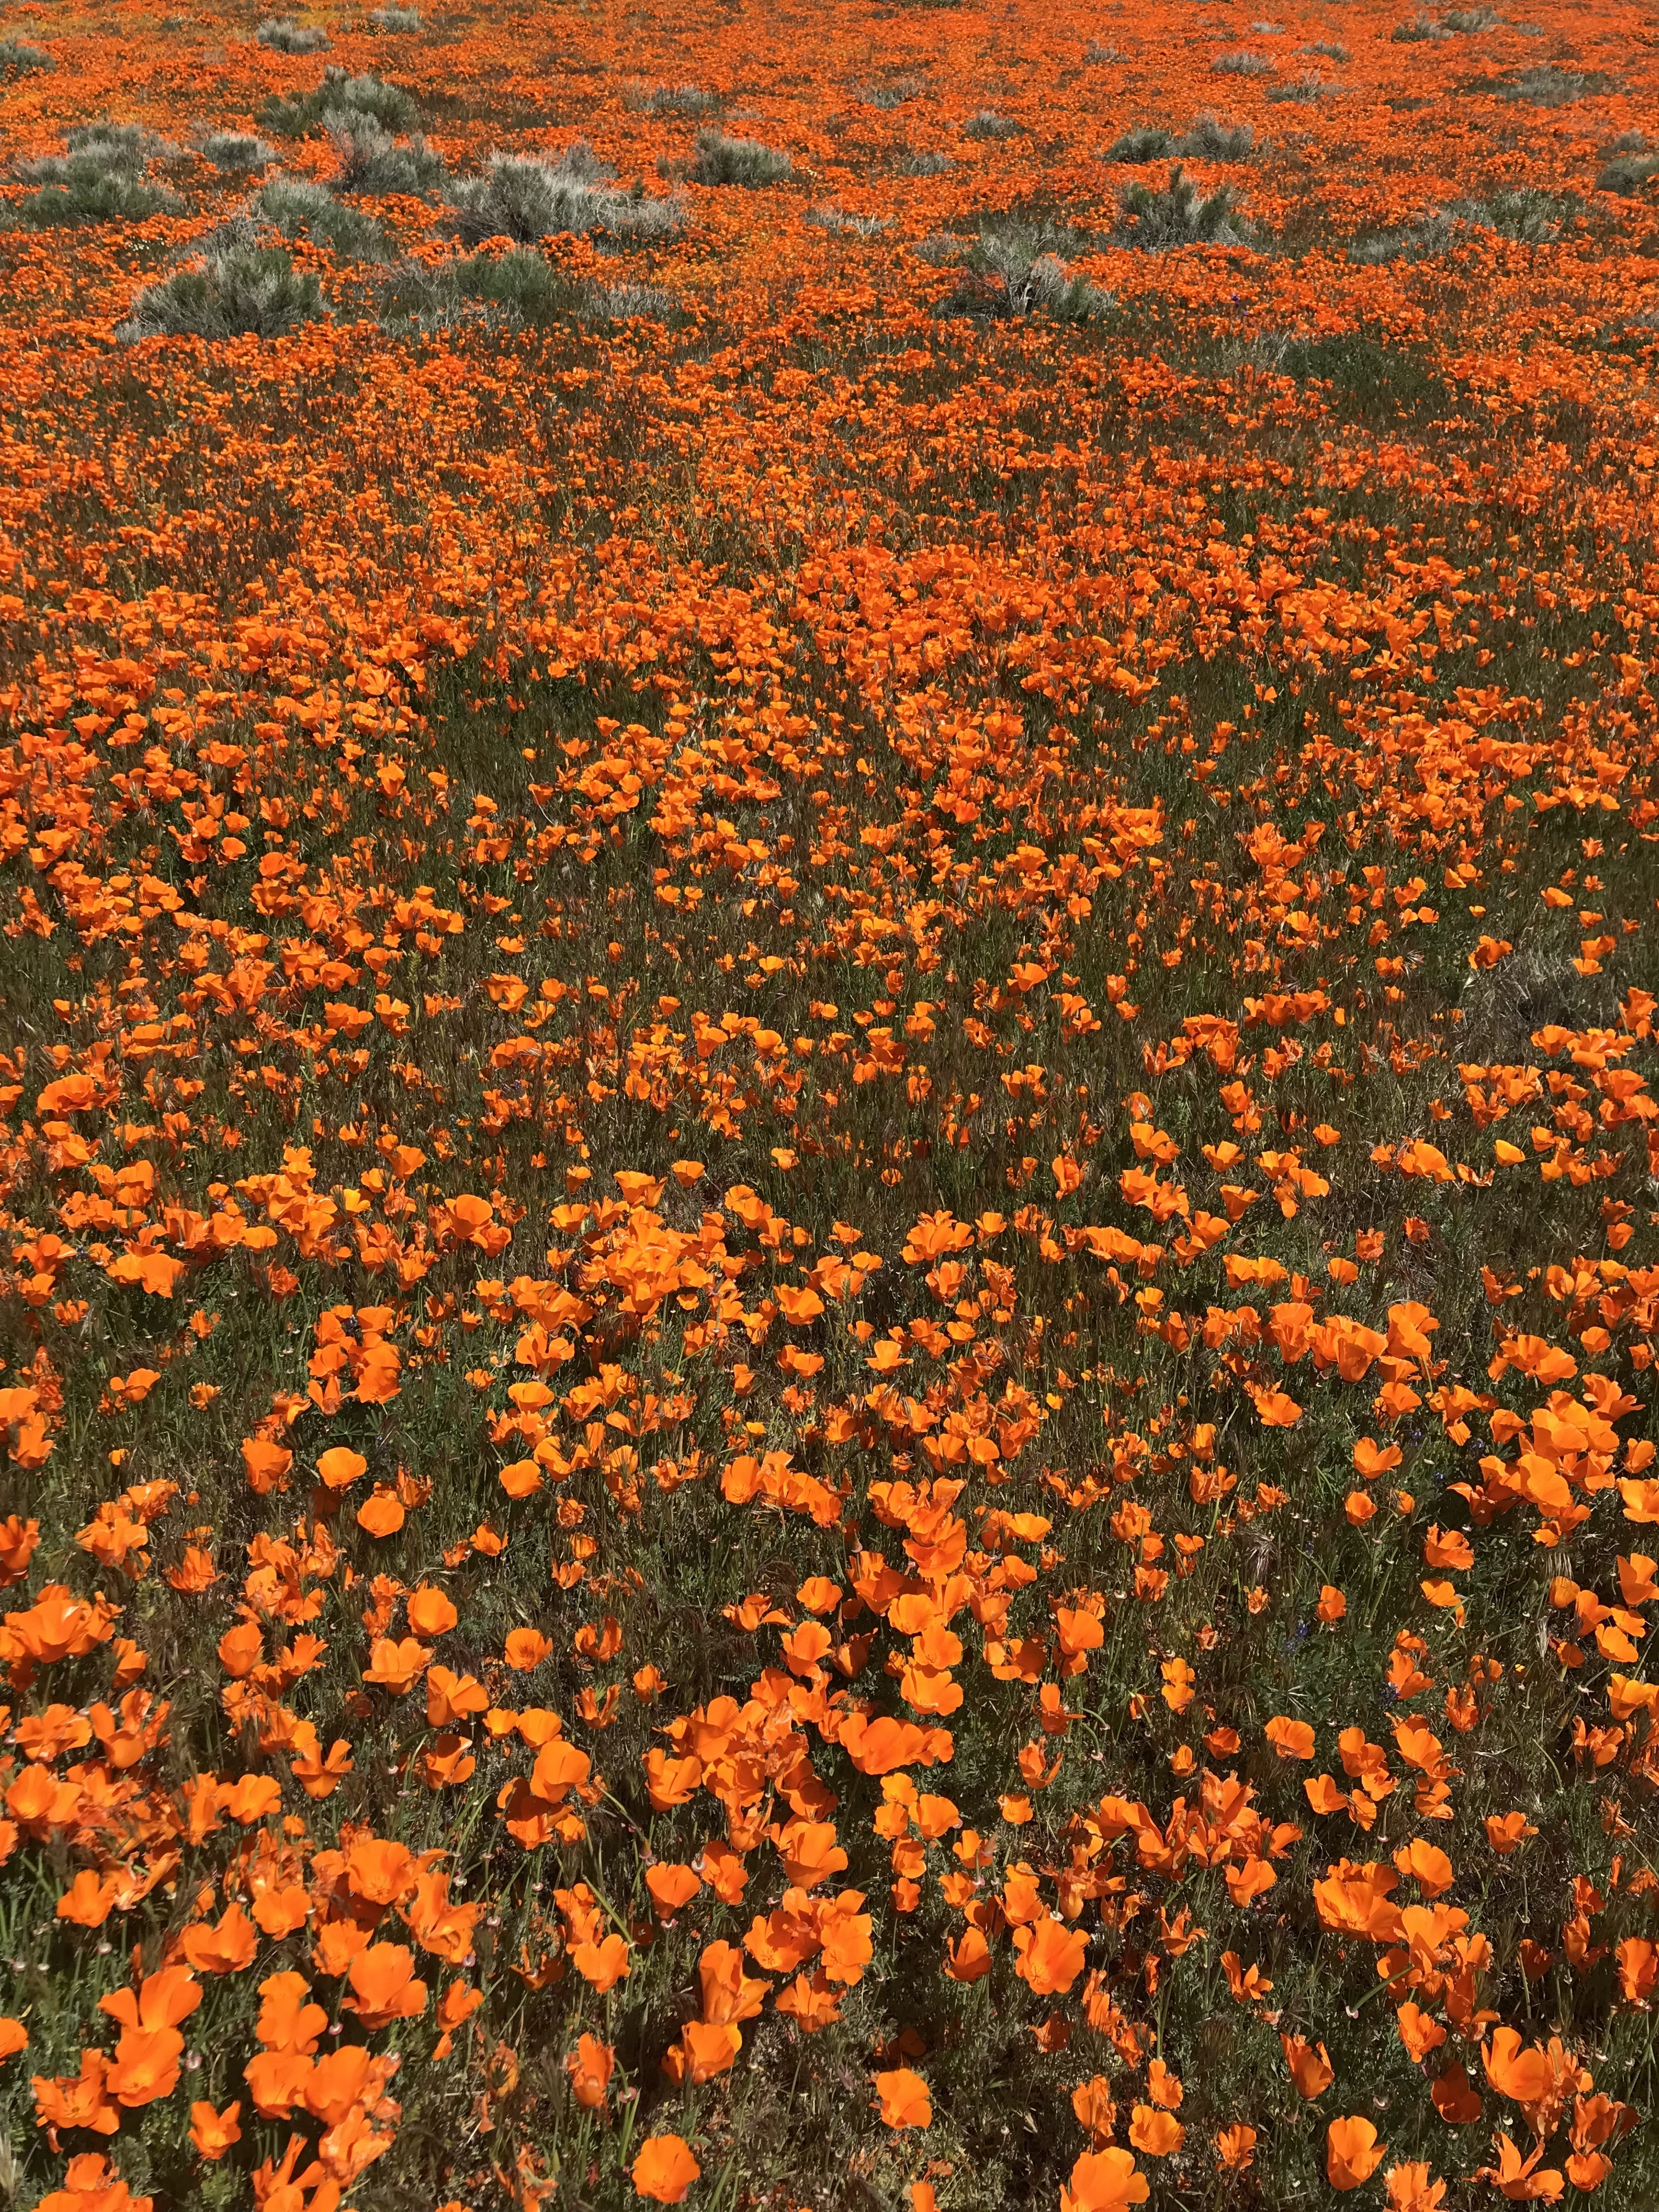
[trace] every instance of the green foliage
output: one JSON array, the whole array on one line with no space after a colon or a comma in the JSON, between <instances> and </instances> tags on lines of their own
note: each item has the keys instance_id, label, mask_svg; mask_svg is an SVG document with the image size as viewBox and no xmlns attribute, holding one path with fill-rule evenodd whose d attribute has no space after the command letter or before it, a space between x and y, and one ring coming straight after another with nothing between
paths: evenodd
<instances>
[{"instance_id":1,"label":"green foliage","mask_svg":"<svg viewBox=\"0 0 1659 2212\"><path fill-rule=\"evenodd\" d=\"M0 78L16 76L39 72L49 72L58 66L52 57L44 50L27 42L9 36L0 40Z\"/></svg>"},{"instance_id":2,"label":"green foliage","mask_svg":"<svg viewBox=\"0 0 1659 2212\"><path fill-rule=\"evenodd\" d=\"M1139 126L1123 132L1107 150L1104 157L1108 161L1125 165L1135 165L1164 160L1176 149L1176 134L1167 128L1160 126Z\"/></svg>"},{"instance_id":3,"label":"green foliage","mask_svg":"<svg viewBox=\"0 0 1659 2212\"><path fill-rule=\"evenodd\" d=\"M1651 179L1659 175L1659 154L1634 151L1614 154L1602 167L1595 180L1596 190L1627 198L1638 196Z\"/></svg>"},{"instance_id":4,"label":"green foliage","mask_svg":"<svg viewBox=\"0 0 1659 2212\"><path fill-rule=\"evenodd\" d=\"M730 135L718 129L707 128L698 132L689 175L697 183L711 186L763 187L784 182L792 176L793 165L789 155L754 139Z\"/></svg>"},{"instance_id":5,"label":"green foliage","mask_svg":"<svg viewBox=\"0 0 1659 2212\"><path fill-rule=\"evenodd\" d=\"M280 336L324 314L327 309L316 276L296 270L286 251L234 246L141 291L127 321L117 328L117 337L127 343L157 337L190 336L211 340L247 336L266 338Z\"/></svg>"},{"instance_id":6,"label":"green foliage","mask_svg":"<svg viewBox=\"0 0 1659 2212\"><path fill-rule=\"evenodd\" d=\"M332 43L320 26L298 23L291 19L268 18L258 26L255 34L257 42L270 50L289 55L302 55L327 51Z\"/></svg>"},{"instance_id":7,"label":"green foliage","mask_svg":"<svg viewBox=\"0 0 1659 2212\"><path fill-rule=\"evenodd\" d=\"M1279 369L1298 382L1325 386L1338 411L1352 419L1382 423L1392 422L1404 416L1420 420L1449 406L1450 396L1421 348L1396 345L1358 331L1312 339L1295 339L1279 353Z\"/></svg>"},{"instance_id":8,"label":"green foliage","mask_svg":"<svg viewBox=\"0 0 1659 2212\"><path fill-rule=\"evenodd\" d=\"M264 127L289 137L313 135L331 128L353 128L361 119L370 119L389 132L410 130L419 118L418 105L411 94L369 73L352 76L338 64L325 64L322 79L313 91L290 98L268 98L259 110L258 119Z\"/></svg>"},{"instance_id":9,"label":"green foliage","mask_svg":"<svg viewBox=\"0 0 1659 2212\"><path fill-rule=\"evenodd\" d=\"M1576 103L1610 89L1611 80L1603 73L1573 71L1552 64L1525 71L1503 91L1505 97L1540 107L1554 108Z\"/></svg>"},{"instance_id":10,"label":"green foliage","mask_svg":"<svg viewBox=\"0 0 1659 2212\"><path fill-rule=\"evenodd\" d=\"M607 183L586 143L578 140L556 165L534 157L494 155L483 175L455 181L448 195L460 236L472 246L493 237L504 237L527 246L554 234L601 234L647 242L671 237L683 226L684 214L678 200L648 198L640 186L624 192Z\"/></svg>"},{"instance_id":11,"label":"green foliage","mask_svg":"<svg viewBox=\"0 0 1659 2212\"><path fill-rule=\"evenodd\" d=\"M254 212L292 241L304 236L331 249L339 259L383 262L390 257L386 239L379 223L359 210L342 204L326 186L311 180L277 178L266 184L253 203Z\"/></svg>"},{"instance_id":12,"label":"green foliage","mask_svg":"<svg viewBox=\"0 0 1659 2212\"><path fill-rule=\"evenodd\" d=\"M963 126L963 135L970 140L983 142L1006 139L1023 135L1025 127L1018 121L1005 118L989 109L978 111Z\"/></svg>"},{"instance_id":13,"label":"green foliage","mask_svg":"<svg viewBox=\"0 0 1659 2212\"><path fill-rule=\"evenodd\" d=\"M690 84L676 86L659 86L637 97L636 104L642 112L659 117L675 117L695 119L717 113L722 104L720 95Z\"/></svg>"},{"instance_id":14,"label":"green foliage","mask_svg":"<svg viewBox=\"0 0 1659 2212\"><path fill-rule=\"evenodd\" d=\"M448 175L443 158L419 132L399 142L373 117L362 116L336 124L329 133L341 161L335 182L340 190L373 197L421 197L443 189Z\"/></svg>"},{"instance_id":15,"label":"green foliage","mask_svg":"<svg viewBox=\"0 0 1659 2212\"><path fill-rule=\"evenodd\" d=\"M1120 194L1121 228L1127 242L1147 252L1198 243L1231 245L1244 243L1247 234L1232 187L1225 185L1207 195L1185 174L1180 163L1174 165L1166 186L1158 191L1138 183L1131 184Z\"/></svg>"},{"instance_id":16,"label":"green foliage","mask_svg":"<svg viewBox=\"0 0 1659 2212\"><path fill-rule=\"evenodd\" d=\"M167 188L149 185L143 177L144 138L134 127L94 125L81 132L70 132L71 150L64 155L44 157L20 166L23 175L40 187L10 205L11 222L21 228L42 230L117 221L137 221L182 210L184 203Z\"/></svg>"},{"instance_id":17,"label":"green foliage","mask_svg":"<svg viewBox=\"0 0 1659 2212\"><path fill-rule=\"evenodd\" d=\"M1254 131L1249 124L1223 125L1208 113L1197 117L1171 149L1177 156L1220 162L1238 162L1249 158L1254 147Z\"/></svg>"},{"instance_id":18,"label":"green foliage","mask_svg":"<svg viewBox=\"0 0 1659 2212\"><path fill-rule=\"evenodd\" d=\"M1315 72L1304 72L1298 79L1269 88L1265 94L1266 100L1277 103L1298 103L1311 104L1340 89Z\"/></svg>"},{"instance_id":19,"label":"green foliage","mask_svg":"<svg viewBox=\"0 0 1659 2212\"><path fill-rule=\"evenodd\" d=\"M222 173L235 175L247 174L269 166L278 158L275 149L257 135L234 131L215 131L204 139L199 149L203 157Z\"/></svg>"}]
</instances>

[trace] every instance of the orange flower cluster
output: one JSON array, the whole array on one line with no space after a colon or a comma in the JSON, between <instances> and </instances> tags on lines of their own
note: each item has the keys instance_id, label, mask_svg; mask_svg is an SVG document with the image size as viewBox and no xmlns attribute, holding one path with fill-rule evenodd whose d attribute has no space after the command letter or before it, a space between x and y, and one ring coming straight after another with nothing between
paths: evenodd
<instances>
[{"instance_id":1,"label":"orange flower cluster","mask_svg":"<svg viewBox=\"0 0 1659 2212\"><path fill-rule=\"evenodd\" d=\"M1659 1988L1656 1351L1659 1346L1659 808L1653 49L1634 9L1302 8L1281 21L957 0L432 20L401 7L250 25L210 4L195 17L20 15L0 50L8 465L0 478L0 2050L9 2192L40 2212L658 2204L1118 2207L1659 2202L1650 2101Z\"/></svg>"}]
</instances>

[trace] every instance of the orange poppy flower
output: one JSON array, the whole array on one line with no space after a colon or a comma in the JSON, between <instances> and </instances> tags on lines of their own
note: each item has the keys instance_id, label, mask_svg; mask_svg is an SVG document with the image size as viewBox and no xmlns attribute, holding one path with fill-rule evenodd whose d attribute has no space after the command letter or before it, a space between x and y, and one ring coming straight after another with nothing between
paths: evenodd
<instances>
[{"instance_id":1,"label":"orange poppy flower","mask_svg":"<svg viewBox=\"0 0 1659 2212\"><path fill-rule=\"evenodd\" d=\"M630 2170L634 2189L639 2196L663 2203L678 2203L683 2202L702 2170L687 2143L677 2134L650 2136L641 2145Z\"/></svg>"}]
</instances>

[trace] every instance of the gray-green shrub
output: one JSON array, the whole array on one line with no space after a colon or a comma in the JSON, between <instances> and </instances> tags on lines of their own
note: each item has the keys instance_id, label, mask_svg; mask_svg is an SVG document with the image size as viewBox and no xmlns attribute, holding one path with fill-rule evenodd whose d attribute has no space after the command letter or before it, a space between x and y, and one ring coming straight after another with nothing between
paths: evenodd
<instances>
[{"instance_id":1,"label":"gray-green shrub","mask_svg":"<svg viewBox=\"0 0 1659 2212\"><path fill-rule=\"evenodd\" d=\"M128 319L116 328L117 338L127 343L154 337L192 336L211 340L242 336L276 337L323 315L327 308L315 275L297 270L286 251L239 246L217 252L139 293Z\"/></svg>"}]
</instances>

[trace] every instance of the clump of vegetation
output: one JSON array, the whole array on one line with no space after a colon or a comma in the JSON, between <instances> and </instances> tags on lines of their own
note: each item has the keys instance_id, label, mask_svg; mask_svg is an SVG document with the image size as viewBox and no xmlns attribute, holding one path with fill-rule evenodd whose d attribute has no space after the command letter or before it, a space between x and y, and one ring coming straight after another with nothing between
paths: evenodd
<instances>
[{"instance_id":1,"label":"clump of vegetation","mask_svg":"<svg viewBox=\"0 0 1659 2212\"><path fill-rule=\"evenodd\" d=\"M887 220L877 216L850 213L834 204L819 204L809 210L802 220L813 226L834 234L855 236L866 240L878 236L889 227Z\"/></svg>"},{"instance_id":2,"label":"clump of vegetation","mask_svg":"<svg viewBox=\"0 0 1659 2212\"><path fill-rule=\"evenodd\" d=\"M924 80L913 76L904 76L878 83L869 84L860 88L858 97L863 104L883 112L891 112L921 97L927 88Z\"/></svg>"},{"instance_id":3,"label":"clump of vegetation","mask_svg":"<svg viewBox=\"0 0 1659 2212\"><path fill-rule=\"evenodd\" d=\"M953 166L951 157L941 151L924 150L906 155L896 163L899 174L920 178L945 174Z\"/></svg>"},{"instance_id":4,"label":"clump of vegetation","mask_svg":"<svg viewBox=\"0 0 1659 2212\"><path fill-rule=\"evenodd\" d=\"M1297 79L1269 88L1265 94L1266 100L1277 103L1297 103L1312 104L1337 92L1341 88L1315 72L1305 72Z\"/></svg>"},{"instance_id":5,"label":"clump of vegetation","mask_svg":"<svg viewBox=\"0 0 1659 2212\"><path fill-rule=\"evenodd\" d=\"M1212 72L1251 76L1261 76L1273 73L1277 65L1271 58L1243 49L1221 53L1212 58L1210 65Z\"/></svg>"},{"instance_id":6,"label":"clump of vegetation","mask_svg":"<svg viewBox=\"0 0 1659 2212\"><path fill-rule=\"evenodd\" d=\"M684 213L679 200L648 198L641 187L619 191L608 183L585 142L578 141L556 164L532 157L494 155L482 175L459 180L450 186L449 198L462 238L474 246L493 237L506 237L525 246L559 234L604 234L645 242L670 237L684 226Z\"/></svg>"},{"instance_id":7,"label":"clump of vegetation","mask_svg":"<svg viewBox=\"0 0 1659 2212\"><path fill-rule=\"evenodd\" d=\"M1231 185L1223 185L1208 194L1186 176L1179 162L1171 168L1167 185L1158 191L1137 182L1127 185L1120 195L1121 231L1127 242L1145 251L1162 251L1187 244L1244 244L1248 234Z\"/></svg>"},{"instance_id":8,"label":"clump of vegetation","mask_svg":"<svg viewBox=\"0 0 1659 2212\"><path fill-rule=\"evenodd\" d=\"M1551 243L1580 211L1580 203L1573 194L1553 194L1530 187L1497 192L1483 199L1465 199L1447 209L1433 211L1413 223L1352 241L1345 250L1350 263L1369 265L1425 260L1444 253L1474 230L1484 230L1529 246Z\"/></svg>"},{"instance_id":9,"label":"clump of vegetation","mask_svg":"<svg viewBox=\"0 0 1659 2212\"><path fill-rule=\"evenodd\" d=\"M1077 234L1051 221L1028 222L1006 215L982 218L977 236L970 241L941 232L917 243L917 256L933 267L958 266L962 273L953 290L939 303L940 314L979 316L996 319L1045 315L1055 320L1082 323L1097 318L1113 304L1109 297L1069 268L1064 257L1082 244Z\"/></svg>"},{"instance_id":10,"label":"clump of vegetation","mask_svg":"<svg viewBox=\"0 0 1659 2212\"><path fill-rule=\"evenodd\" d=\"M634 283L604 286L572 281L535 252L517 246L502 253L477 253L428 267L410 261L392 270L380 293L380 318L384 326L393 331L437 330L473 324L486 328L510 330L562 321L615 322L639 317L667 321L677 313L672 296L656 288Z\"/></svg>"},{"instance_id":11,"label":"clump of vegetation","mask_svg":"<svg viewBox=\"0 0 1659 2212\"><path fill-rule=\"evenodd\" d=\"M291 19L267 18L258 27L255 34L257 43L270 50L288 55L305 55L329 50L332 41L320 26L301 24Z\"/></svg>"},{"instance_id":12,"label":"clump of vegetation","mask_svg":"<svg viewBox=\"0 0 1659 2212\"><path fill-rule=\"evenodd\" d=\"M371 11L368 21L375 29L384 33L413 33L422 29L422 20L417 9L393 5L377 8Z\"/></svg>"},{"instance_id":13,"label":"clump of vegetation","mask_svg":"<svg viewBox=\"0 0 1659 2212\"><path fill-rule=\"evenodd\" d=\"M253 212L291 240L304 237L331 249L339 259L383 262L390 257L386 237L380 224L360 210L343 204L327 186L310 179L278 178L266 184L253 203Z\"/></svg>"},{"instance_id":14,"label":"clump of vegetation","mask_svg":"<svg viewBox=\"0 0 1659 2212\"><path fill-rule=\"evenodd\" d=\"M1522 72L1512 83L1503 88L1503 96L1540 107L1554 108L1576 103L1609 89L1612 82L1603 72L1574 71L1550 64Z\"/></svg>"},{"instance_id":15,"label":"clump of vegetation","mask_svg":"<svg viewBox=\"0 0 1659 2212\"><path fill-rule=\"evenodd\" d=\"M1312 42L1300 51L1344 64L1351 59L1350 51L1340 43L1333 40L1320 40Z\"/></svg>"},{"instance_id":16,"label":"clump of vegetation","mask_svg":"<svg viewBox=\"0 0 1659 2212\"><path fill-rule=\"evenodd\" d=\"M53 58L44 50L30 43L10 37L0 38L0 79L53 70L57 65Z\"/></svg>"},{"instance_id":17,"label":"clump of vegetation","mask_svg":"<svg viewBox=\"0 0 1659 2212\"><path fill-rule=\"evenodd\" d=\"M1176 149L1176 134L1167 127L1149 125L1133 128L1121 134L1107 150L1103 158L1109 162L1125 165L1138 165L1166 159Z\"/></svg>"},{"instance_id":18,"label":"clump of vegetation","mask_svg":"<svg viewBox=\"0 0 1659 2212\"><path fill-rule=\"evenodd\" d=\"M128 319L116 329L116 337L125 343L157 337L189 336L211 340L247 336L266 338L280 336L326 313L326 306L316 276L296 270L289 253L280 249L233 245L140 292Z\"/></svg>"},{"instance_id":19,"label":"clump of vegetation","mask_svg":"<svg viewBox=\"0 0 1659 2212\"><path fill-rule=\"evenodd\" d=\"M16 173L40 188L13 204L8 212L17 227L45 230L116 220L143 220L157 214L179 212L185 204L174 192L146 180L143 170L149 157L171 149L139 126L100 122L72 128L66 136L67 152L19 162Z\"/></svg>"},{"instance_id":20,"label":"clump of vegetation","mask_svg":"<svg viewBox=\"0 0 1659 2212\"><path fill-rule=\"evenodd\" d=\"M1449 211L1436 211L1409 225L1397 227L1352 241L1345 250L1346 258L1354 264L1380 265L1396 261L1413 263L1436 257L1448 250L1455 240L1460 227L1458 217Z\"/></svg>"},{"instance_id":21,"label":"clump of vegetation","mask_svg":"<svg viewBox=\"0 0 1659 2212\"><path fill-rule=\"evenodd\" d=\"M1199 115L1170 149L1179 157L1222 162L1236 162L1249 159L1254 147L1254 131L1249 124L1224 125L1210 114Z\"/></svg>"},{"instance_id":22,"label":"clump of vegetation","mask_svg":"<svg viewBox=\"0 0 1659 2212\"><path fill-rule=\"evenodd\" d=\"M448 174L442 155L418 132L399 142L373 117L365 115L337 123L329 133L341 163L335 181L337 189L371 197L422 197L443 188Z\"/></svg>"},{"instance_id":23,"label":"clump of vegetation","mask_svg":"<svg viewBox=\"0 0 1659 2212\"><path fill-rule=\"evenodd\" d=\"M1002 280L1008 313L1016 317L1042 313L1060 321L1085 322L1101 314L1112 304L1109 297L1085 278L1073 273L1060 256L1048 248L1042 227L1024 228L1009 223L983 235L969 264Z\"/></svg>"},{"instance_id":24,"label":"clump of vegetation","mask_svg":"<svg viewBox=\"0 0 1659 2212\"><path fill-rule=\"evenodd\" d=\"M66 181L46 185L12 204L8 212L12 222L21 228L45 230L115 221L141 221L159 214L181 212L184 204L174 192L121 173L94 169L74 172Z\"/></svg>"},{"instance_id":25,"label":"clump of vegetation","mask_svg":"<svg viewBox=\"0 0 1659 2212\"><path fill-rule=\"evenodd\" d=\"M789 155L752 138L733 136L714 128L699 131L689 173L693 180L706 186L763 187L784 182L793 175L793 164Z\"/></svg>"},{"instance_id":26,"label":"clump of vegetation","mask_svg":"<svg viewBox=\"0 0 1659 2212\"><path fill-rule=\"evenodd\" d=\"M580 319L588 322L643 319L665 323L682 319L682 312L673 295L658 287L625 282L608 286L594 285L587 287L576 311Z\"/></svg>"},{"instance_id":27,"label":"clump of vegetation","mask_svg":"<svg viewBox=\"0 0 1659 2212\"><path fill-rule=\"evenodd\" d=\"M1456 34L1472 35L1498 24L1503 20L1495 9L1482 5L1473 8L1448 10L1441 19L1444 29Z\"/></svg>"},{"instance_id":28,"label":"clump of vegetation","mask_svg":"<svg viewBox=\"0 0 1659 2212\"><path fill-rule=\"evenodd\" d=\"M722 104L720 95L691 84L675 86L659 86L645 93L634 94L629 103L643 112L659 118L702 118L718 112Z\"/></svg>"},{"instance_id":29,"label":"clump of vegetation","mask_svg":"<svg viewBox=\"0 0 1659 2212\"><path fill-rule=\"evenodd\" d=\"M1595 179L1596 190L1624 197L1636 197L1655 176L1659 176L1659 154L1642 150L1640 146L1623 149L1615 145ZM1632 135L1640 141L1640 132Z\"/></svg>"},{"instance_id":30,"label":"clump of vegetation","mask_svg":"<svg viewBox=\"0 0 1659 2212\"><path fill-rule=\"evenodd\" d=\"M1581 204L1575 194L1555 194L1535 188L1525 187L1496 192L1483 200L1462 203L1457 211L1470 223L1519 242L1535 245L1553 242L1580 211Z\"/></svg>"},{"instance_id":31,"label":"clump of vegetation","mask_svg":"<svg viewBox=\"0 0 1659 2212\"><path fill-rule=\"evenodd\" d=\"M1005 118L992 110L983 109L975 112L963 126L963 135L970 140L984 142L1008 139L1024 134L1024 125L1016 120Z\"/></svg>"},{"instance_id":32,"label":"clump of vegetation","mask_svg":"<svg viewBox=\"0 0 1659 2212\"><path fill-rule=\"evenodd\" d=\"M1443 40L1453 35L1441 22L1420 11L1414 18L1396 25L1389 34L1395 43L1425 43Z\"/></svg>"},{"instance_id":33,"label":"clump of vegetation","mask_svg":"<svg viewBox=\"0 0 1659 2212\"><path fill-rule=\"evenodd\" d=\"M248 174L269 166L278 158L276 149L257 135L232 131L217 131L210 134L201 142L200 153L215 168L226 174Z\"/></svg>"},{"instance_id":34,"label":"clump of vegetation","mask_svg":"<svg viewBox=\"0 0 1659 2212\"><path fill-rule=\"evenodd\" d=\"M351 128L359 119L368 118L388 132L409 131L419 119L419 106L410 93L370 73L352 76L338 64L326 64L319 84L309 92L290 98L270 98L262 105L258 118L264 127L286 137L302 137L338 128Z\"/></svg>"}]
</instances>

